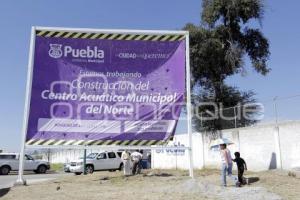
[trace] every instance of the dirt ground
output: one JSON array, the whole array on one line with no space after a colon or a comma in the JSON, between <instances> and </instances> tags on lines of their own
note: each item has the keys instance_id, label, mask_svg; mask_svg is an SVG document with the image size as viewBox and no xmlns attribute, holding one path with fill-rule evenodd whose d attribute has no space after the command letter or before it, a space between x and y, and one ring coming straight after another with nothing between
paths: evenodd
<instances>
[{"instance_id":1,"label":"dirt ground","mask_svg":"<svg viewBox=\"0 0 300 200\"><path fill-rule=\"evenodd\" d=\"M224 189L220 185L220 179L219 172L215 170L207 170L195 171L195 179L189 178L187 171L164 170L154 170L150 171L145 171L141 174L136 176L124 177L121 172L97 172L91 175L71 176L67 176L51 181L25 186L14 187L8 190L4 190L0 191L0 200L96 200L103 199L113 200L117 199L128 200L136 199L141 200L177 200L198 199L196 200L207 199L250 200L252 199L257 200L300 199L300 179L288 175L288 172L278 171L272 171L256 173L252 172L247 172L245 176L249 178L251 184L238 188L234 187L233 183Z\"/></svg>"}]
</instances>

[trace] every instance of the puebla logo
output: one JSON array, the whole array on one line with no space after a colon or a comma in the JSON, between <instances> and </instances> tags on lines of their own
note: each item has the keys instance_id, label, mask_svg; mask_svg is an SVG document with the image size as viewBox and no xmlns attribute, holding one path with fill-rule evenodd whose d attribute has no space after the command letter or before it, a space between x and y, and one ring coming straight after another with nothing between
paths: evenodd
<instances>
[{"instance_id":1,"label":"puebla logo","mask_svg":"<svg viewBox=\"0 0 300 200\"><path fill-rule=\"evenodd\" d=\"M80 58L87 58L100 59L104 59L104 50L100 49L96 46L92 47L90 46L86 46L86 48L82 49L74 48L70 46L66 46L62 47L62 44L50 44L49 54L50 57L55 58L67 57Z\"/></svg>"},{"instance_id":2,"label":"puebla logo","mask_svg":"<svg viewBox=\"0 0 300 200\"><path fill-rule=\"evenodd\" d=\"M62 49L62 45L60 44L50 44L50 48L48 52L50 57L54 58L58 58L62 57L63 54Z\"/></svg>"}]
</instances>

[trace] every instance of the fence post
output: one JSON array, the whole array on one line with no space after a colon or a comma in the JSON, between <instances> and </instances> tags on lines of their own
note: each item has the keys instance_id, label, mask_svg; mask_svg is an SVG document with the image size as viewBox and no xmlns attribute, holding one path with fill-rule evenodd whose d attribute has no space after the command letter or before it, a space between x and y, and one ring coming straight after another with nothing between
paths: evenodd
<instances>
[{"instance_id":1,"label":"fence post","mask_svg":"<svg viewBox=\"0 0 300 200\"><path fill-rule=\"evenodd\" d=\"M86 164L86 162L87 150L88 149L84 148L84 152L83 165L83 174L86 175L87 175Z\"/></svg>"}]
</instances>

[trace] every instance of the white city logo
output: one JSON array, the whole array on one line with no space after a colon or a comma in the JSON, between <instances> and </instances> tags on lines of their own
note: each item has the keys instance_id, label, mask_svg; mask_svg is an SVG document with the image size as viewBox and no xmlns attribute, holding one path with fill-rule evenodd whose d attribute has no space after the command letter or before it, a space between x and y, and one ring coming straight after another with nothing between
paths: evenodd
<instances>
[{"instance_id":1,"label":"white city logo","mask_svg":"<svg viewBox=\"0 0 300 200\"><path fill-rule=\"evenodd\" d=\"M71 56L77 58L86 58L103 59L104 57L104 50L98 49L97 45L93 47L87 46L86 49L77 49L73 48L70 46L64 46L63 49L61 44L50 44L49 55L50 57L55 58L61 58L62 56L66 57Z\"/></svg>"},{"instance_id":2,"label":"white city logo","mask_svg":"<svg viewBox=\"0 0 300 200\"><path fill-rule=\"evenodd\" d=\"M50 47L49 52L48 52L50 57L55 58L59 58L63 55L61 47L63 46L60 44L50 44Z\"/></svg>"}]
</instances>

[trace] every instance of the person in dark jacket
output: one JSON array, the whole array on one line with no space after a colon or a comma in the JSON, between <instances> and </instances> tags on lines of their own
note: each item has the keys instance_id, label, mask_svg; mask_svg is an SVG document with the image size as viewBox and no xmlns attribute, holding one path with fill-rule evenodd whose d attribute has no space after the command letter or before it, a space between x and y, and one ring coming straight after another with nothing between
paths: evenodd
<instances>
[{"instance_id":1,"label":"person in dark jacket","mask_svg":"<svg viewBox=\"0 0 300 200\"><path fill-rule=\"evenodd\" d=\"M244 183L243 178L244 171L247 170L247 166L246 163L243 158L240 157L240 153L239 152L235 152L234 155L235 155L235 159L232 160L237 164L238 174L238 180L240 184L243 184Z\"/></svg>"}]
</instances>

